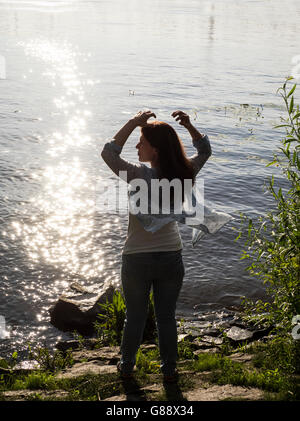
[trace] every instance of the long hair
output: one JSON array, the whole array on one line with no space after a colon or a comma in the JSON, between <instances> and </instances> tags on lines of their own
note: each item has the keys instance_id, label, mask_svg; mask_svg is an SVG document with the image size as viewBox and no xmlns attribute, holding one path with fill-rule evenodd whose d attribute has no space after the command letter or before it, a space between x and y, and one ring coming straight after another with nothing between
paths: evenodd
<instances>
[{"instance_id":1,"label":"long hair","mask_svg":"<svg viewBox=\"0 0 300 421\"><path fill-rule=\"evenodd\" d=\"M159 121L155 121L150 123L149 123L141 128L142 133L151 146L157 149L158 153L158 159L157 163L158 167L158 173L159 179L165 178L170 181L175 178L179 179L184 187L184 179L192 179L192 185L194 185L195 179L194 173L192 165L187 157L181 140L174 129L167 123ZM184 200L184 190L182 187L182 200Z\"/></svg>"}]
</instances>

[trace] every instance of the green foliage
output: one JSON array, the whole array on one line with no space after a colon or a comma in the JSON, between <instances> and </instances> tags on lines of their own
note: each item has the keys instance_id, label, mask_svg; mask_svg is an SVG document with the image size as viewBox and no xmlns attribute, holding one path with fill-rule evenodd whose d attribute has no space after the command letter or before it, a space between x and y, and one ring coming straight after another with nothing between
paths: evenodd
<instances>
[{"instance_id":1,"label":"green foliage","mask_svg":"<svg viewBox=\"0 0 300 421\"><path fill-rule=\"evenodd\" d=\"M14 352L9 360L0 359L0 367L11 370L7 373L0 375L0 390L37 389L51 389L54 384L54 378L53 374L60 370L70 366L74 363L70 349L65 354L59 351L51 352L46 348L37 348L33 351L30 345L28 345L28 355L29 359L36 361L40 364L40 368L33 371L23 372L18 370L14 371L17 359L17 352Z\"/></svg>"},{"instance_id":2,"label":"green foliage","mask_svg":"<svg viewBox=\"0 0 300 421\"><path fill-rule=\"evenodd\" d=\"M8 362L4 359L0 359L0 368L8 369L10 368Z\"/></svg>"},{"instance_id":3,"label":"green foliage","mask_svg":"<svg viewBox=\"0 0 300 421\"><path fill-rule=\"evenodd\" d=\"M299 394L297 375L300 371L300 342L292 338L292 320L295 315L300 314L300 271L299 265L300 253L299 212L300 192L299 181L300 161L299 157L300 137L300 118L299 105L295 105L294 96L296 84L288 89L287 84L293 78L288 78L278 91L284 100L287 116L276 128L284 128L285 134L277 153L273 154L273 161L266 166L275 165L281 169L288 187L284 190L275 186L274 176L270 178L266 189L274 198L274 210L270 211L264 216L255 221L242 215L242 227L236 240L240 239L244 227L246 226L247 238L246 245L247 249L243 251L242 259L251 259L251 264L247 268L250 273L263 281L269 298L267 302L261 300L253 301L245 298L243 302L244 311L246 320L260 326L273 326L274 338L266 344L256 345L254 351L255 356L253 361L255 366L259 371L255 370L250 373L238 366L227 363L226 369L219 381L230 382L237 384L260 387L273 392L280 392L285 399L296 399Z\"/></svg>"},{"instance_id":4,"label":"green foliage","mask_svg":"<svg viewBox=\"0 0 300 421\"><path fill-rule=\"evenodd\" d=\"M98 315L98 319L95 323L95 328L100 341L107 343L110 345L120 345L122 337L123 327L126 315L126 306L122 295L119 291L115 291L112 302L108 302L99 305L100 311ZM143 337L144 340L150 340L154 339L156 331L155 317L153 295L151 292L148 312L148 316Z\"/></svg>"},{"instance_id":5,"label":"green foliage","mask_svg":"<svg viewBox=\"0 0 300 421\"><path fill-rule=\"evenodd\" d=\"M255 367L268 370L269 369L276 369L287 375L292 375L300 372L300 344L291 337L276 336L266 344L261 343L254 346L254 357L253 362Z\"/></svg>"},{"instance_id":6,"label":"green foliage","mask_svg":"<svg viewBox=\"0 0 300 421\"><path fill-rule=\"evenodd\" d=\"M146 352L144 352L140 349L139 349L136 356L136 367L143 373L159 373L160 369L160 364L158 361L159 357L159 353L158 350L154 350Z\"/></svg>"},{"instance_id":7,"label":"green foliage","mask_svg":"<svg viewBox=\"0 0 300 421\"><path fill-rule=\"evenodd\" d=\"M47 348L39 348L32 350L29 344L29 358L36 361L40 364L41 369L45 371L55 372L59 370L63 369L73 364L73 359L71 350L68 350L65 354L57 350L52 354Z\"/></svg>"},{"instance_id":8,"label":"green foliage","mask_svg":"<svg viewBox=\"0 0 300 421\"><path fill-rule=\"evenodd\" d=\"M111 374L94 375L88 374L73 378L63 379L56 380L56 389L64 390L68 392L68 398L63 400L77 401L82 400L87 401L97 401L101 399L105 399L112 396L122 393L122 385L118 378L119 377L117 373L109 373Z\"/></svg>"},{"instance_id":9,"label":"green foliage","mask_svg":"<svg viewBox=\"0 0 300 421\"><path fill-rule=\"evenodd\" d=\"M46 372L33 372L28 375L22 379L16 379L12 387L13 390L17 390L28 389L33 390L42 389L46 389L50 390L55 388L55 381L54 376Z\"/></svg>"},{"instance_id":10,"label":"green foliage","mask_svg":"<svg viewBox=\"0 0 300 421\"><path fill-rule=\"evenodd\" d=\"M236 386L255 387L271 392L282 392L282 399L296 399L296 389L288 376L279 368L274 366L274 358L270 358L268 364L262 363L256 365L256 368L250 367L240 362L232 361L229 357L218 354L202 353L204 354L199 354L197 359L193 361L192 367L196 372L211 371L210 378L211 382L222 385L227 384L231 384Z\"/></svg>"},{"instance_id":11,"label":"green foliage","mask_svg":"<svg viewBox=\"0 0 300 421\"><path fill-rule=\"evenodd\" d=\"M100 304L99 307L100 312L98 315L98 319L95 323L95 328L97 332L99 339L107 342L111 345L116 345L120 344L122 335L122 331L125 318L125 303L123 297L119 291L115 291L113 298L112 303L107 302L104 304Z\"/></svg>"},{"instance_id":12,"label":"green foliage","mask_svg":"<svg viewBox=\"0 0 300 421\"><path fill-rule=\"evenodd\" d=\"M197 359L193 362L193 369L198 372L218 369L221 367L221 363L223 358L220 354L208 353L202 353L204 354L199 354Z\"/></svg>"},{"instance_id":13,"label":"green foliage","mask_svg":"<svg viewBox=\"0 0 300 421\"><path fill-rule=\"evenodd\" d=\"M231 354L233 350L233 347L226 333L224 328L219 328L220 333L221 332L223 340L222 344L219 347L222 356L223 356Z\"/></svg>"},{"instance_id":14,"label":"green foliage","mask_svg":"<svg viewBox=\"0 0 300 421\"><path fill-rule=\"evenodd\" d=\"M299 180L300 161L299 157L300 137L300 120L299 105L295 106L294 100L295 84L289 91L286 84L293 78L288 78L279 90L286 106L287 118L282 118L283 123L275 127L284 127L286 132L285 137L281 142L280 154L273 154L274 160L268 164L280 167L289 186L288 190L284 192L281 187L276 188L273 175L269 182L267 188L274 198L275 210L268 212L266 216L259 218L257 223L251 219L242 215L242 225L248 223L247 233L248 237L246 242L247 250L243 250L243 258L251 259L251 264L247 269L251 274L260 278L265 284L269 299L267 303L259 299L256 303L245 298L244 304L245 312L249 320L254 320L256 315L256 321L269 325L276 325L277 331L289 335L291 331L291 322L294 315L300 314L300 281L299 270L300 248L299 195L300 191ZM240 233L236 239L242 237Z\"/></svg>"},{"instance_id":15,"label":"green foliage","mask_svg":"<svg viewBox=\"0 0 300 421\"><path fill-rule=\"evenodd\" d=\"M260 371L255 369L250 371L245 368L242 363L235 362L225 357L220 360L220 371L216 371L214 374L214 381L218 384L229 384L250 387L255 387L269 391L274 392L287 391L289 387L289 381L277 368Z\"/></svg>"},{"instance_id":16,"label":"green foliage","mask_svg":"<svg viewBox=\"0 0 300 421\"><path fill-rule=\"evenodd\" d=\"M178 343L178 356L180 360L191 359L195 358L193 352L194 348L192 343L188 341L183 340Z\"/></svg>"}]
</instances>

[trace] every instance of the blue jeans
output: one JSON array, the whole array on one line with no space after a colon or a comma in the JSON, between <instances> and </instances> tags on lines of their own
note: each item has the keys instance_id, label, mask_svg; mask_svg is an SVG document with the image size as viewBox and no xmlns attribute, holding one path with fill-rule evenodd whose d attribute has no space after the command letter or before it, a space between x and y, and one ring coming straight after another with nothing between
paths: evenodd
<instances>
[{"instance_id":1,"label":"blue jeans","mask_svg":"<svg viewBox=\"0 0 300 421\"><path fill-rule=\"evenodd\" d=\"M122 261L121 278L126 307L126 316L123 333L121 347L121 369L125 372L132 372L136 361L136 354L142 341L144 328L146 323L148 312L149 296L152 285L153 289L154 305L159 344L160 354L162 363L161 368L163 375L173 375L176 367L177 353L177 329L175 316L176 304L182 284L185 272L184 265L182 259L181 250L177 251L157 252L150 252L130 254L122 254Z\"/></svg>"}]
</instances>

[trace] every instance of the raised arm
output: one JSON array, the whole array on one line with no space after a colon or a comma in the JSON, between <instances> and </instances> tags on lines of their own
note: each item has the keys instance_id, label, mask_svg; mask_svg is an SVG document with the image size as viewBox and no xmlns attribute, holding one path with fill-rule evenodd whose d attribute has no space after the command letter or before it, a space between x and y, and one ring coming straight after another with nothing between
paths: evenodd
<instances>
[{"instance_id":1,"label":"raised arm","mask_svg":"<svg viewBox=\"0 0 300 421\"><path fill-rule=\"evenodd\" d=\"M193 145L197 149L197 153L190 157L189 159L193 166L195 174L196 175L204 165L212 153L211 149L210 142L207 135L201 134L192 124L188 115L181 111L178 110L174 112L173 111L172 115L179 124L185 127L189 132L192 138Z\"/></svg>"},{"instance_id":2,"label":"raised arm","mask_svg":"<svg viewBox=\"0 0 300 421\"><path fill-rule=\"evenodd\" d=\"M143 178L143 166L131 163L124 159L120 157L122 149L128 138L135 128L147 124L147 119L151 117L156 117L155 114L150 111L144 112L140 111L123 126L116 134L113 139L105 144L101 153L101 156L106 163L114 173L118 176L120 171L127 171L127 181L129 184L131 180L137 178Z\"/></svg>"}]
</instances>

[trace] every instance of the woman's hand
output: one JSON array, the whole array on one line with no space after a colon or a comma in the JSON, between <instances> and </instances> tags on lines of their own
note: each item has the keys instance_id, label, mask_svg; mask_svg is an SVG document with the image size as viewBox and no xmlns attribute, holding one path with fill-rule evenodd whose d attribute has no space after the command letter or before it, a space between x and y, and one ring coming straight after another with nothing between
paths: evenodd
<instances>
[{"instance_id":1,"label":"woman's hand","mask_svg":"<svg viewBox=\"0 0 300 421\"><path fill-rule=\"evenodd\" d=\"M133 118L134 123L135 121L136 126L140 126L142 127L146 125L147 125L147 120L151 117L157 118L156 117L156 116L152 111L148 110L149 111L139 111Z\"/></svg>"},{"instance_id":2,"label":"woman's hand","mask_svg":"<svg viewBox=\"0 0 300 421\"><path fill-rule=\"evenodd\" d=\"M182 111L178 110L176 111L174 111L171 115L176 119L174 120L179 121L179 124L187 128L188 127L191 125L190 118L187 114Z\"/></svg>"}]
</instances>

